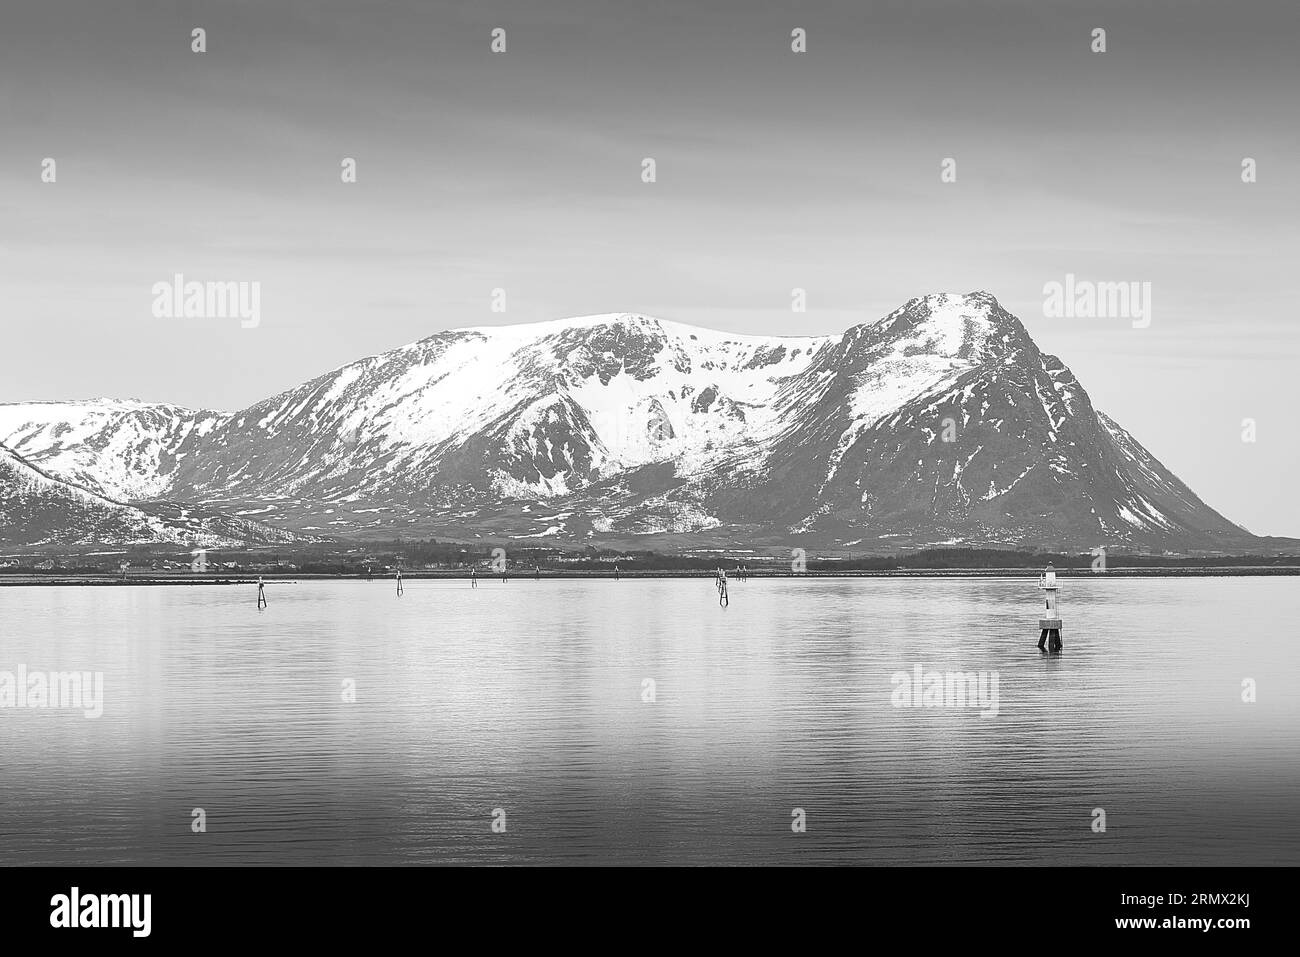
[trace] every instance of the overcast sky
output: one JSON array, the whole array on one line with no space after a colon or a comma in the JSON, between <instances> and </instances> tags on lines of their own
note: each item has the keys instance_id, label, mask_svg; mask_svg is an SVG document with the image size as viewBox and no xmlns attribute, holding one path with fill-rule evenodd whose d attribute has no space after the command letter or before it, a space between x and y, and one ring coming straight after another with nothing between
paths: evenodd
<instances>
[{"instance_id":1,"label":"overcast sky","mask_svg":"<svg viewBox=\"0 0 1300 957\"><path fill-rule=\"evenodd\" d=\"M749 334L837 333L926 292L987 289L1022 319L1043 349L1063 357L1095 400L1215 507L1257 533L1300 535L1299 446L1293 410L1300 349L1297 326L1300 4L1245 2L988 3L518 2L70 2L46 0L0 11L0 401L109 395L234 410L335 366L452 327L627 310ZM157 320L151 314L151 286L179 272L192 279L261 282L262 324L246 330L235 320ZM1045 318L1043 285L1065 278L1152 283L1152 324L1141 330L1120 319ZM340 182L342 158L357 159L358 183ZM1258 161L1258 183L1241 183L1242 158ZM808 312L791 312L791 288L807 289ZM807 53L790 52L792 28L807 29ZM491 28L506 29L507 52L489 51ZM1090 52L1092 28L1106 28L1107 53ZM208 52L192 53L190 30L206 28ZM641 182L642 158L657 160L657 183ZM57 160L57 183L41 183L43 158ZM956 183L939 181L943 158L956 159ZM495 287L507 291L506 314L489 311ZM1257 443L1241 441L1244 418L1257 420Z\"/></svg>"}]
</instances>

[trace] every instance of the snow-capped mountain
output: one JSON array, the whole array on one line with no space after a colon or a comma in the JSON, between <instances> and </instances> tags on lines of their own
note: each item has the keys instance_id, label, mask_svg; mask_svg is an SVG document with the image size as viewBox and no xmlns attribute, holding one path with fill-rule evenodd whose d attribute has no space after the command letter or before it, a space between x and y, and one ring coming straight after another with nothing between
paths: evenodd
<instances>
[{"instance_id":1,"label":"snow-capped mountain","mask_svg":"<svg viewBox=\"0 0 1300 957\"><path fill-rule=\"evenodd\" d=\"M1115 423L1094 409L1084 389L1060 360L1040 352L1019 321L986 293L916 298L888 316L836 336L793 338L730 335L629 313L524 325L447 330L393 351L349 364L239 412L219 413L115 400L0 405L0 440L43 470L115 499L199 502L286 528L315 533L391 537L394 533L618 542L641 536L676 536L663 545L703 540L893 546L941 543L1013 543L1072 549L1109 545L1187 550L1249 548L1253 537L1209 508Z\"/></svg>"},{"instance_id":2,"label":"snow-capped mountain","mask_svg":"<svg viewBox=\"0 0 1300 957\"><path fill-rule=\"evenodd\" d=\"M169 544L210 547L281 543L297 538L288 532L244 520L233 519L210 510L159 502L136 507L109 499L90 490L56 478L0 444L0 545L17 546L125 544Z\"/></svg>"}]
</instances>

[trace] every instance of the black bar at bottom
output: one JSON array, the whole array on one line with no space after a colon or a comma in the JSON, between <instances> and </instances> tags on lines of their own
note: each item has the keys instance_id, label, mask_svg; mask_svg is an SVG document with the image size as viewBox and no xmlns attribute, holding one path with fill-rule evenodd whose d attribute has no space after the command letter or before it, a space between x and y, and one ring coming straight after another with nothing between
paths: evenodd
<instances>
[{"instance_id":1,"label":"black bar at bottom","mask_svg":"<svg viewBox=\"0 0 1300 957\"><path fill-rule=\"evenodd\" d=\"M920 946L948 942L1044 943L1102 939L1184 943L1196 937L1225 947L1279 933L1290 920L1282 915L1296 873L1290 868L920 868L792 869L482 868L2 868L0 872L0 919L6 944L22 941L96 947L239 943L341 946L423 939L453 944L447 932L468 933L465 943L568 939L617 948L623 942L699 943L700 935L773 944L775 936L803 942L900 934Z\"/></svg>"}]
</instances>

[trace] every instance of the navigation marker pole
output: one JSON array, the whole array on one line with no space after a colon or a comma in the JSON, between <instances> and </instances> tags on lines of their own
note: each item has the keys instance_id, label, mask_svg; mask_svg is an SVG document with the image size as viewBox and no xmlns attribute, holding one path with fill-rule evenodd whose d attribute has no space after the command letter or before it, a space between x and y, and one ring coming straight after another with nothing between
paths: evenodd
<instances>
[{"instance_id":1,"label":"navigation marker pole","mask_svg":"<svg viewBox=\"0 0 1300 957\"><path fill-rule=\"evenodd\" d=\"M1062 621L1060 617L1057 593L1059 588L1054 567L1049 563L1048 567L1040 576L1038 586L1045 594L1045 610L1039 621L1040 637L1038 648L1053 653L1059 653L1062 649L1061 629Z\"/></svg>"}]
</instances>

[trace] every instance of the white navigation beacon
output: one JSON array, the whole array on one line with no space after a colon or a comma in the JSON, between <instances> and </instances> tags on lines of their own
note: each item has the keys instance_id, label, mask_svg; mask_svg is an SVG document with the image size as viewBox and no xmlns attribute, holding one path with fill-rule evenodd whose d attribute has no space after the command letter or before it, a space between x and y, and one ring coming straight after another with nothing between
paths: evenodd
<instances>
[{"instance_id":1,"label":"white navigation beacon","mask_svg":"<svg viewBox=\"0 0 1300 957\"><path fill-rule=\"evenodd\" d=\"M1059 587L1054 567L1050 563L1039 578L1039 588L1043 591L1045 598L1044 611L1039 621L1040 639L1038 646L1040 650L1047 646L1047 650L1055 652L1061 650L1062 642L1060 633L1062 622L1060 615L1058 600Z\"/></svg>"}]
</instances>

